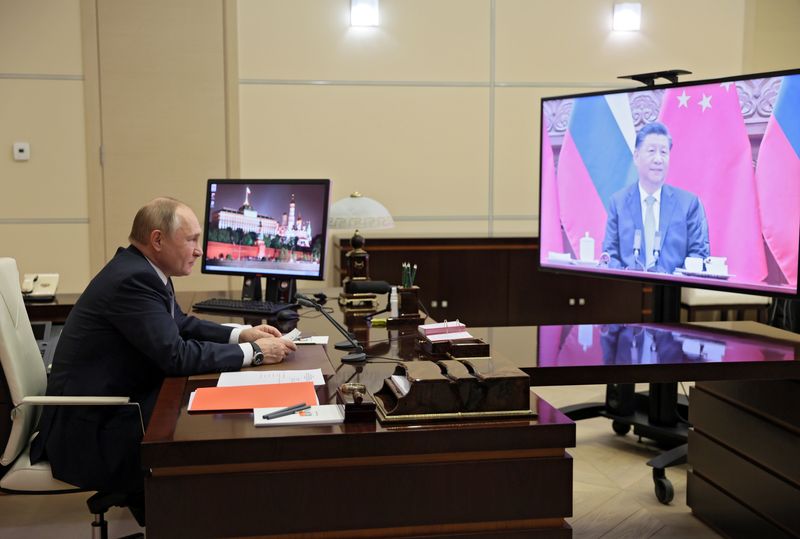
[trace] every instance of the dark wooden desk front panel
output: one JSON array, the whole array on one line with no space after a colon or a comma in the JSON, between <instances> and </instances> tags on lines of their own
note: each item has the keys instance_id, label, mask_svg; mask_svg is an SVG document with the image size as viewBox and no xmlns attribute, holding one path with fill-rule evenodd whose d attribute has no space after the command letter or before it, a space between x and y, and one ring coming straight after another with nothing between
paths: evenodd
<instances>
[{"instance_id":1,"label":"dark wooden desk front panel","mask_svg":"<svg viewBox=\"0 0 800 539\"><path fill-rule=\"evenodd\" d=\"M187 387L174 379L165 385L142 451L143 463L153 471L146 483L148 511L148 537L198 537L228 535L238 536L307 533L312 537L382 537L420 536L436 533L453 538L468 531L485 533L477 537L504 537L502 528L509 528L510 537L570 537L562 518L571 515L572 462L564 448L574 445L574 424L541 400L538 421L500 421L468 424L384 427L376 422L332 426L256 429L252 425L252 414L220 414L199 419L173 407L178 393L184 406ZM164 427L159 434L156 426L173 424L176 413L182 436L169 435ZM187 423L207 418L193 433Z\"/></svg>"}]
</instances>

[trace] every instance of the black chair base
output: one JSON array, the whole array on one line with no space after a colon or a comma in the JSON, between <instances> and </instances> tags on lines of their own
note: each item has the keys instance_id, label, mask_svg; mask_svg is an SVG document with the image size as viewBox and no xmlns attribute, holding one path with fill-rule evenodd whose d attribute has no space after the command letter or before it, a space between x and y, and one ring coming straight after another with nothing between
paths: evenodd
<instances>
[{"instance_id":1,"label":"black chair base","mask_svg":"<svg viewBox=\"0 0 800 539\"><path fill-rule=\"evenodd\" d=\"M140 527L145 527L144 499L142 494L134 495L127 493L114 493L98 492L87 499L87 505L91 513L95 516L95 520L92 524L93 538L102 539L108 539L108 525L104 515L112 506L128 507ZM119 539L131 539L144 537L143 533L137 533Z\"/></svg>"}]
</instances>

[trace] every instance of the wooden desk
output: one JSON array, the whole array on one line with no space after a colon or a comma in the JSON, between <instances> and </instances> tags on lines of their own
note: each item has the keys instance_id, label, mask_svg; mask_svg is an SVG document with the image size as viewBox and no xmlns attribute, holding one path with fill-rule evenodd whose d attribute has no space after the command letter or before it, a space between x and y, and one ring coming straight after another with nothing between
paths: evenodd
<instances>
[{"instance_id":1,"label":"wooden desk","mask_svg":"<svg viewBox=\"0 0 800 539\"><path fill-rule=\"evenodd\" d=\"M531 394L539 418L382 426L377 420L329 426L253 428L252 414L188 415L185 410L190 391L202 385L214 385L214 379L169 378L165 381L142 446L142 463L153 472L146 480L148 537L256 536L277 537L468 537L472 538L571 537L571 530L564 520L572 512L572 461L565 449L575 445L575 424L543 400ZM320 402L327 402L341 381L359 380L375 392L397 362L385 360L357 367L340 364L332 346L327 346L335 373L319 391ZM298 325L306 334L330 334L334 343L338 339L326 321L307 311ZM397 340L379 342L374 338L372 349L385 357L402 357L414 352ZM288 360L277 368L290 368L293 360ZM310 354L302 347L296 354Z\"/></svg>"},{"instance_id":2,"label":"wooden desk","mask_svg":"<svg viewBox=\"0 0 800 539\"><path fill-rule=\"evenodd\" d=\"M250 414L189 416L184 412L189 390L214 381L175 378L166 381L143 445L143 460L154 472L148 480L148 532L149 536L262 535L297 537L422 537L432 535L456 537L560 537L572 534L562 518L571 514L571 461L564 448L575 446L574 424L538 398L539 420L439 425L382 426L378 423L254 430ZM563 326L480 328L471 331L492 343L493 354L509 358L532 376L532 385L700 380L800 379L796 335L751 321L666 326L658 325L627 326L633 331L669 331L672 342L655 361L619 353L618 326ZM692 509L720 529L738 512L724 496L737 486L714 483L713 470L689 476ZM413 332L369 328L360 315L345 318L370 355L414 360ZM340 351L327 347L332 374L320 394L322 401L343 381L359 380L375 391L394 368L394 362L376 360L362 368L339 364ZM332 334L332 329L317 313L304 313L299 325L306 334ZM709 394L721 394L729 387L718 384L697 386ZM751 386L734 386L724 398L733 403L736 391L751 392ZM771 508L792 514L792 505L774 504ZM178 295L187 310L194 298ZM771 407L791 405L786 397ZM224 317L208 317L223 322L236 320ZM695 353L704 342L705 356ZM614 355L609 342L617 342Z\"/></svg>"}]
</instances>

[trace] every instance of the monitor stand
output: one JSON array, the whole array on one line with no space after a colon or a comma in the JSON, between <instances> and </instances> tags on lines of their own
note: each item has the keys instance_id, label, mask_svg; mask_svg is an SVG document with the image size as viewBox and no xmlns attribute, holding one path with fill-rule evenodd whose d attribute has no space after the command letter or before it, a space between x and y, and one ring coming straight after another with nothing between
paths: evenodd
<instances>
[{"instance_id":1,"label":"monitor stand","mask_svg":"<svg viewBox=\"0 0 800 539\"><path fill-rule=\"evenodd\" d=\"M653 440L667 450L646 463L652 467L655 493L658 500L666 504L673 500L674 490L670 481L666 478L665 469L670 466L685 463L687 454L688 419L688 402L684 397L678 398L678 382L649 383L649 392L637 394L633 383L607 384L605 403L585 403L560 408L561 412L574 421L600 416L612 419L612 428L618 435L626 435L632 427L635 435ZM680 319L680 286L670 285L653 285L654 302L653 317L655 323L677 323Z\"/></svg>"},{"instance_id":2,"label":"monitor stand","mask_svg":"<svg viewBox=\"0 0 800 539\"><path fill-rule=\"evenodd\" d=\"M295 303L296 289L296 280L292 278L280 277L267 277L266 290L266 295L262 291L261 276L245 276L243 282L241 300L248 301L260 301L264 300L275 303Z\"/></svg>"},{"instance_id":3,"label":"monitor stand","mask_svg":"<svg viewBox=\"0 0 800 539\"><path fill-rule=\"evenodd\" d=\"M267 277L266 296L266 300L271 302L288 304L296 302L296 279L287 277Z\"/></svg>"}]
</instances>

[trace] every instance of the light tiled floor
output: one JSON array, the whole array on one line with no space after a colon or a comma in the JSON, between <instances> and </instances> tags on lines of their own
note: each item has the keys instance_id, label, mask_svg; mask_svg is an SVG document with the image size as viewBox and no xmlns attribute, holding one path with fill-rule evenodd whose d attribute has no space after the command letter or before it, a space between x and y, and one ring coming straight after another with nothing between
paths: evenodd
<instances>
[{"instance_id":1,"label":"light tiled floor","mask_svg":"<svg viewBox=\"0 0 800 539\"><path fill-rule=\"evenodd\" d=\"M569 520L576 538L692 539L720 537L691 514L686 504L686 466L673 468L666 472L675 489L675 499L668 507L658 502L654 496L651 469L644 462L658 453L658 449L648 443L639 443L632 434L622 437L614 434L608 419L597 418L577 422L577 447L570 450L574 458L574 494L573 517ZM0 535L3 539L32 538L89 538L91 518L85 503L89 493L65 495L35 496L0 495ZM538 394L556 406L604 400L604 385L536 388ZM118 537L141 531L127 509L114 508L108 514L110 537Z\"/></svg>"},{"instance_id":2,"label":"light tiled floor","mask_svg":"<svg viewBox=\"0 0 800 539\"><path fill-rule=\"evenodd\" d=\"M617 436L611 428L611 422L604 418L595 418L577 422L577 446L569 450L574 459L573 516L569 521L575 538L622 538L695 539L720 537L692 514L686 503L686 465L669 468L666 473L675 490L675 496L670 505L662 505L655 497L651 468L644 463L659 453L659 449L647 440L640 443L635 435ZM547 387L535 388L535 392L555 406L560 407L583 402L603 402L605 395L605 386ZM648 385L640 385L637 390L646 390Z\"/></svg>"}]
</instances>

